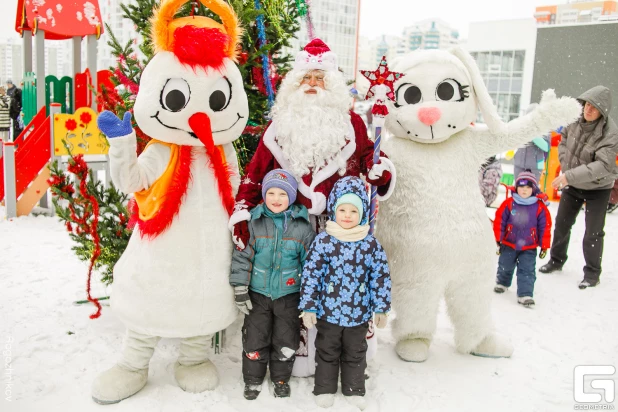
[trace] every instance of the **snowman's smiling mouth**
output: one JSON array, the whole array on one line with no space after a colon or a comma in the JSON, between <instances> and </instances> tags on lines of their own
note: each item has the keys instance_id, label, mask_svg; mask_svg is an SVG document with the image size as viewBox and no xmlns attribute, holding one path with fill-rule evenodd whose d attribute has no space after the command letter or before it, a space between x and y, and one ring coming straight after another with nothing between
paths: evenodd
<instances>
[{"instance_id":1,"label":"snowman's smiling mouth","mask_svg":"<svg viewBox=\"0 0 618 412\"><path fill-rule=\"evenodd\" d=\"M156 119L162 126L163 126L169 129L184 131L190 135L194 138L198 138L196 134L194 132L167 125L160 120L158 116L160 111L156 111L155 115L149 117ZM235 126L238 122L239 121L244 118L244 117L239 114L241 113L237 113L237 119L232 125L225 129L214 131L212 131L213 135L214 133L223 132L229 130Z\"/></svg>"}]
</instances>

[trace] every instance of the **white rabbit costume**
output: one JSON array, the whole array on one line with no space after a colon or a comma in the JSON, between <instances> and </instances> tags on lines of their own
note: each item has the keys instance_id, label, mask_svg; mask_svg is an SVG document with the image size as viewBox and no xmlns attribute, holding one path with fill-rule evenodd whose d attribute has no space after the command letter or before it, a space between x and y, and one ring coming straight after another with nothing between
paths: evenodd
<instances>
[{"instance_id":1,"label":"white rabbit costume","mask_svg":"<svg viewBox=\"0 0 618 412\"><path fill-rule=\"evenodd\" d=\"M220 0L202 0L203 4L221 17L223 25L205 17L190 17L174 19L174 15L186 0L163 0L153 19L153 43L157 52L143 71L134 109L135 118L140 128L153 139L140 156L136 157L136 136L134 131L126 135L113 134L114 127L100 123L100 127L110 138L110 168L113 181L125 193L134 192L139 209L139 220L125 251L115 267L111 305L114 312L127 327L123 356L116 366L100 375L93 384L92 395L96 402L104 404L118 402L136 393L146 384L149 360L159 339L163 337L181 338L178 361L175 366L175 378L181 388L192 393L216 388L218 381L217 369L207 358L212 334L227 327L236 319L237 311L229 281L232 247L227 225L239 183L238 162L232 142L241 135L248 117L248 103L239 69L234 62L240 31L236 16L228 4Z\"/></svg>"},{"instance_id":2,"label":"white rabbit costume","mask_svg":"<svg viewBox=\"0 0 618 412\"><path fill-rule=\"evenodd\" d=\"M386 124L388 130L393 136L383 144L383 149L395 165L398 173L398 185L389 201L381 204L377 234L388 255L393 285L393 306L396 316L393 326L397 353L403 360L421 362L426 360L435 329L439 302L444 296L449 316L454 326L456 347L459 352L489 357L510 357L513 351L512 344L495 334L491 318L491 300L492 282L495 277L495 243L477 183L479 167L486 158L519 146L537 136L573 122L581 113L581 106L572 98L556 98L553 90L545 91L538 108L534 112L507 123L501 121L487 91L475 62L467 52L457 48L449 51L436 50L416 51L401 57L391 69L405 75L394 84L396 102L390 103ZM479 107L486 125L473 125Z\"/></svg>"}]
</instances>

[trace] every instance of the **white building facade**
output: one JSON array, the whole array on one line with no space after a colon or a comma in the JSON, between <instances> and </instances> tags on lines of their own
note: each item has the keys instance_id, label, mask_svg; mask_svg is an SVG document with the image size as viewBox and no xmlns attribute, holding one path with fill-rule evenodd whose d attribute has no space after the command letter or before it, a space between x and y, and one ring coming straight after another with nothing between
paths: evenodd
<instances>
[{"instance_id":1,"label":"white building facade","mask_svg":"<svg viewBox=\"0 0 618 412\"><path fill-rule=\"evenodd\" d=\"M536 43L536 22L534 18L526 19L495 21L471 23L469 27L469 35L466 47L475 59L492 99L504 121L509 121L521 115L530 104ZM483 121L479 115L479 121Z\"/></svg>"}]
</instances>

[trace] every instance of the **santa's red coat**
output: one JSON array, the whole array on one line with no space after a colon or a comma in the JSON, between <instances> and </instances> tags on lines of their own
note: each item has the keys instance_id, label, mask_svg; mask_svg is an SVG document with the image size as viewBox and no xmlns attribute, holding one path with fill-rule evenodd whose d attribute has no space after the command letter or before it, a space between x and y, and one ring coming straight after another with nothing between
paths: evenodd
<instances>
[{"instance_id":1,"label":"santa's red coat","mask_svg":"<svg viewBox=\"0 0 618 412\"><path fill-rule=\"evenodd\" d=\"M296 203L300 203L309 209L309 213L315 215L325 213L326 200L335 182L342 177L366 175L373 165L373 157L374 143L368 138L365 124L357 114L350 112L350 127L346 144L342 149L342 154L347 163L346 174L339 175L339 169L335 162L328 163L313 176L310 174L304 175L299 183L299 188ZM262 135L256 151L246 170L246 174L242 181L236 198L236 202L251 209L262 201L261 184L264 177L269 171L278 168L289 170L288 162L276 140L276 133L275 126L271 123ZM390 181L384 185L378 187L378 194L383 195L389 192ZM388 158L382 152L379 157Z\"/></svg>"}]
</instances>

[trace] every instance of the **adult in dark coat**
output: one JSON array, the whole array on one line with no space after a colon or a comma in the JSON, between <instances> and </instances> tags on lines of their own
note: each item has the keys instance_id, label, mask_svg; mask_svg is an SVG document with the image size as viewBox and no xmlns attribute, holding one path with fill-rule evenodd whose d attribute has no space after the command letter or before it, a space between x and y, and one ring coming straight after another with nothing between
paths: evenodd
<instances>
[{"instance_id":1,"label":"adult in dark coat","mask_svg":"<svg viewBox=\"0 0 618 412\"><path fill-rule=\"evenodd\" d=\"M21 133L22 129L20 126L19 118L20 118L22 107L22 91L17 87L13 84L12 80L6 80L7 92L8 96L11 98L11 102L9 112L10 117L13 121L13 139L17 138L17 136Z\"/></svg>"},{"instance_id":2,"label":"adult in dark coat","mask_svg":"<svg viewBox=\"0 0 618 412\"><path fill-rule=\"evenodd\" d=\"M583 269L585 278L579 283L580 290L598 285L601 272L601 263L603 251L605 217L609 199L617 175L616 158L618 151L618 128L609 115L611 108L611 92L606 86L596 86L582 94L578 99L584 105L582 117L562 130L562 139L558 147L560 164L563 173L552 182L554 189L561 189L562 193L555 223L554 239L551 250L551 260L539 269L542 273L550 273L562 269L567 259L567 251L572 227L583 204L586 204L585 222L586 230L584 235L583 250L586 264Z\"/></svg>"}]
</instances>

